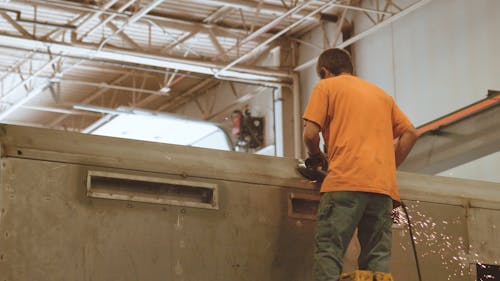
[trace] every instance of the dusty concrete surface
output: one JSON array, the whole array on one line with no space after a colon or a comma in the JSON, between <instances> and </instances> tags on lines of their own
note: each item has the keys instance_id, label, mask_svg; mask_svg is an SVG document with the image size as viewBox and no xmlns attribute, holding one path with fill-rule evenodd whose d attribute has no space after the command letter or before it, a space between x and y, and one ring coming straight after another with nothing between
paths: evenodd
<instances>
[{"instance_id":1,"label":"dusty concrete surface","mask_svg":"<svg viewBox=\"0 0 500 281\"><path fill-rule=\"evenodd\" d=\"M3 153L0 172L0 281L47 280L179 280L183 281L212 280L222 281L237 280L310 280L313 261L314 220L291 216L290 194L306 194L305 198L314 198L314 186L298 178L294 170L295 160L265 157L121 140L60 132L7 126L1 138ZM500 257L497 225L500 220L500 211L494 208L496 184L407 174L399 176L402 194L407 203L415 233L423 280L473 280L474 262L497 263ZM90 170L135 176L190 181L217 185L219 209L212 209L87 197L87 179ZM406 225L394 225L392 270L397 280L417 281L416 267ZM354 270L357 252L354 242L345 257L346 270ZM295 210L314 216L314 207ZM135 187L143 191L152 188L147 185Z\"/></svg>"}]
</instances>

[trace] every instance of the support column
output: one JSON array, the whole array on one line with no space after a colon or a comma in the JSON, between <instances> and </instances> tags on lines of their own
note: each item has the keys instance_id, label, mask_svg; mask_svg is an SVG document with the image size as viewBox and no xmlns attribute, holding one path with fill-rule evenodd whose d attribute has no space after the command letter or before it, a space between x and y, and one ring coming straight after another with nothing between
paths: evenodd
<instances>
[{"instance_id":1,"label":"support column","mask_svg":"<svg viewBox=\"0 0 500 281\"><path fill-rule=\"evenodd\" d=\"M277 92L275 98L275 104L276 136L277 152L282 151L282 154L277 154L278 156L282 156L290 158L300 158L301 138L301 134L300 130L301 126L300 97L300 91L298 85L298 76L294 80L294 85L291 87L281 87ZM284 41L280 46L279 65L283 67L291 65L292 58L292 54L289 41Z\"/></svg>"}]
</instances>

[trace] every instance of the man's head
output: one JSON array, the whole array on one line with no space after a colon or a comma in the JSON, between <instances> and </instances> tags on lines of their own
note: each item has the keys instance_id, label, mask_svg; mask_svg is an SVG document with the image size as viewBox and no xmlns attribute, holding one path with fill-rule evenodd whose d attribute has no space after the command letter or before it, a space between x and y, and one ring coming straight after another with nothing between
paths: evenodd
<instances>
[{"instance_id":1,"label":"man's head","mask_svg":"<svg viewBox=\"0 0 500 281\"><path fill-rule=\"evenodd\" d=\"M343 73L353 74L353 66L350 54L345 50L337 48L333 48L326 50L319 56L316 67L317 72L321 79L327 78L339 75Z\"/></svg>"}]
</instances>

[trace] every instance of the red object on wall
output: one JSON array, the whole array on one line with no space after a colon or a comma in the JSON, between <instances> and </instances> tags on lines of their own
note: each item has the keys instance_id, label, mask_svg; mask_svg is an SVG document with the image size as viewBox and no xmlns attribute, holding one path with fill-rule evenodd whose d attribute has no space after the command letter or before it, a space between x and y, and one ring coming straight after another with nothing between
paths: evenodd
<instances>
[{"instance_id":1,"label":"red object on wall","mask_svg":"<svg viewBox=\"0 0 500 281\"><path fill-rule=\"evenodd\" d=\"M242 118L243 116L241 111L234 111L231 116L232 124L232 131L231 129L232 134L236 136L240 134L241 132Z\"/></svg>"}]
</instances>

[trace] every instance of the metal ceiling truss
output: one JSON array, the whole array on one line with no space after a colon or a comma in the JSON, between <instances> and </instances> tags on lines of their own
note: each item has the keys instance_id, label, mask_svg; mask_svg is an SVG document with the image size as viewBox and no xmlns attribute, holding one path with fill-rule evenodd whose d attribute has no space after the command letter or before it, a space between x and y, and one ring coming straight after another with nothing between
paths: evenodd
<instances>
[{"instance_id":1,"label":"metal ceiling truss","mask_svg":"<svg viewBox=\"0 0 500 281\"><path fill-rule=\"evenodd\" d=\"M67 85L92 87L97 90L81 100L79 104L94 104L112 91L131 92L129 106L143 107L155 103L158 111L172 111L192 101L222 81L258 84L253 88L290 86L293 71L300 71L314 64L315 59L293 69L254 67L255 60L270 49L278 38L287 37L300 44L306 44L297 36L319 24L322 12L340 14L340 23L345 22L347 11L355 11L366 14L373 23L373 27L339 44L342 23L338 25L335 38L326 45L344 47L390 23L430 1L422 0L405 9L401 9L393 0L377 0L375 9L363 7L359 1L305 0L276 1L216 0L188 0L181 3L176 0L154 0L143 2L139 0L111 0L90 4L86 2L59 0L13 0L0 4L0 47L7 48L19 53L20 58L14 65L3 68L4 74L0 77L3 109L0 113L0 120L6 118L19 108L62 114L48 123L47 127L58 127L66 123L69 117L84 115L88 118L96 118L95 113L90 115L64 106L28 105L34 98L55 85ZM198 5L205 15L202 19L181 17L165 13L165 7L173 3ZM132 76L131 68L158 76L158 89L145 88L145 81L140 86L121 83ZM117 70L118 78L106 81L98 76L93 80L63 77L71 71L92 71L92 67L100 72ZM178 90L170 88L195 78L201 81L189 89ZM200 104L198 108L210 116L215 114ZM11 87L5 86L8 80L18 81ZM245 102L245 98L238 97L234 102ZM161 77L158 73L171 73ZM100 106L113 106L112 102ZM102 65L112 65L101 70ZM1 24L10 26L4 30ZM45 64L40 65L40 60L45 60ZM236 25L235 18L240 20Z\"/></svg>"},{"instance_id":2,"label":"metal ceiling truss","mask_svg":"<svg viewBox=\"0 0 500 281\"><path fill-rule=\"evenodd\" d=\"M374 11L379 11L383 13L376 13L376 18L374 19L370 14L371 9L364 9L362 12L369 18L372 23L372 26L365 30L356 34L340 43L328 44L330 48L336 47L337 48L345 48L364 38L365 37L370 35L384 27L400 19L410 13L427 4L433 0L419 0L404 9L400 8L395 2L394 0L376 0L375 3L377 9ZM317 58L316 57L297 66L293 69L295 72L299 72L315 65ZM382 3L384 3L384 7L382 11L378 10ZM340 34L341 29L337 30L337 34ZM389 17L384 13L388 13L392 16ZM392 11L390 11L392 7Z\"/></svg>"},{"instance_id":3,"label":"metal ceiling truss","mask_svg":"<svg viewBox=\"0 0 500 281\"><path fill-rule=\"evenodd\" d=\"M28 77L26 78L21 78L21 81L13 87L8 90L5 94L0 97L0 103L9 103L11 104L5 108L0 114L0 121L2 121L16 110L32 100L42 93L51 86L51 80L45 79L35 85L30 82L35 79L36 79L38 75L42 73L47 67L51 66L53 69L53 80L63 76L65 72L69 71L80 63L80 62L63 69L61 62L61 57L57 56L50 58L50 60L39 68ZM19 94L20 90L25 90L25 92L20 98L16 98L13 103L8 102L12 97ZM28 85L28 82L30 86L26 88L25 85Z\"/></svg>"},{"instance_id":4,"label":"metal ceiling truss","mask_svg":"<svg viewBox=\"0 0 500 281\"><path fill-rule=\"evenodd\" d=\"M375 4L375 8L368 8L361 5L354 8L350 4L354 0L347 0L344 5L334 4L341 9L338 10L339 16L337 19L337 27L332 35L331 30L324 29L323 43L321 47L302 40L300 38L290 37L291 41L317 49L322 50L335 47L344 48L365 37L375 32L384 26L396 21L409 13L430 2L432 0L419 0L410 5L406 9L402 9L392 0L376 0ZM372 20L374 18L370 15L375 15L375 19L372 26L366 30L358 33L349 38L343 38L345 41L340 41L341 36L346 25L351 25L348 21L348 11L354 11L361 12ZM294 67L294 72L300 72L312 66L317 62L317 57ZM194 97L189 100L185 100L181 103L176 104L174 108L182 106L189 106L189 103L199 103ZM226 66L230 67L245 59L245 54ZM222 72L227 68L224 68L220 71ZM254 50L259 48L259 44ZM266 46L265 42L261 45ZM216 77L219 77L217 72Z\"/></svg>"}]
</instances>

